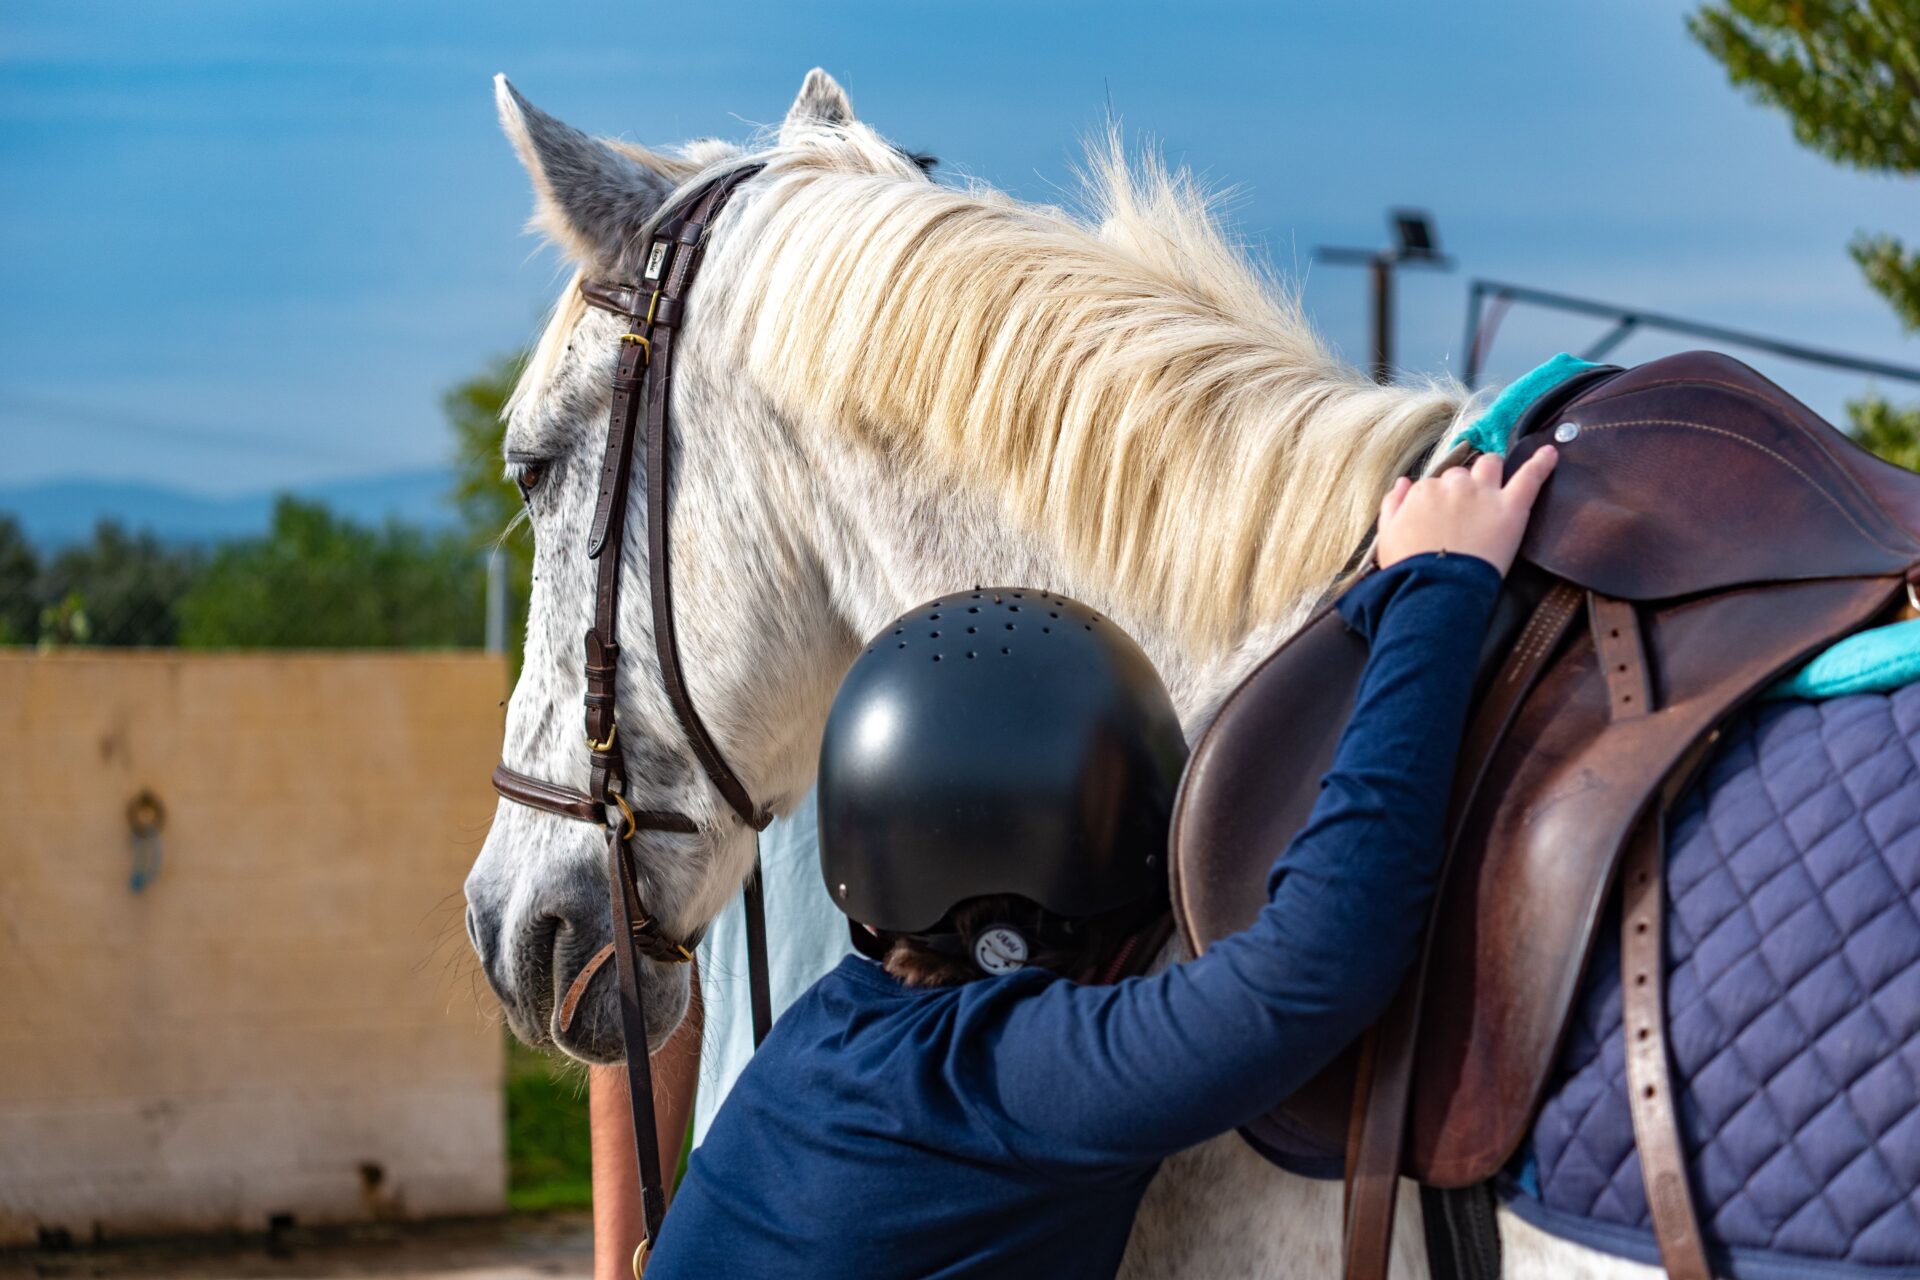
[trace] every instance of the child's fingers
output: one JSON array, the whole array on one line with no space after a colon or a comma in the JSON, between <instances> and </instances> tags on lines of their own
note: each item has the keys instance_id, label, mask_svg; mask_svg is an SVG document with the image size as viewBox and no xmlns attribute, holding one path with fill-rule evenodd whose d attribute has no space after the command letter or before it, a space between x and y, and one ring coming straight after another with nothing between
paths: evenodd
<instances>
[{"instance_id":1,"label":"child's fingers","mask_svg":"<svg viewBox=\"0 0 1920 1280\"><path fill-rule=\"evenodd\" d=\"M1550 445L1539 449L1508 479L1503 491L1512 501L1526 509L1530 509L1557 462L1557 451Z\"/></svg>"},{"instance_id":2,"label":"child's fingers","mask_svg":"<svg viewBox=\"0 0 1920 1280\"><path fill-rule=\"evenodd\" d=\"M1477 484L1494 489L1500 489L1504 466L1504 458L1498 454L1486 453L1476 458L1471 465L1471 477Z\"/></svg>"},{"instance_id":3,"label":"child's fingers","mask_svg":"<svg viewBox=\"0 0 1920 1280\"><path fill-rule=\"evenodd\" d=\"M1402 475L1394 484L1383 498L1380 513L1380 521L1382 525L1392 520L1404 502L1413 485L1411 478Z\"/></svg>"}]
</instances>

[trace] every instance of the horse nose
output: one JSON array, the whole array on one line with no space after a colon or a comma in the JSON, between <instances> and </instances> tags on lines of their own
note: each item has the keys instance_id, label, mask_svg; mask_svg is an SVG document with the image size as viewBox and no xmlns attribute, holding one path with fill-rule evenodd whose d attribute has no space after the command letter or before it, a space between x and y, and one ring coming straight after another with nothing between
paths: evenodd
<instances>
[{"instance_id":1,"label":"horse nose","mask_svg":"<svg viewBox=\"0 0 1920 1280\"><path fill-rule=\"evenodd\" d=\"M504 949L500 945L500 933L498 920L469 902L465 914L466 932L475 955L479 961L483 973L496 995L504 999L508 990L502 983L502 975L499 971L499 961Z\"/></svg>"}]
</instances>

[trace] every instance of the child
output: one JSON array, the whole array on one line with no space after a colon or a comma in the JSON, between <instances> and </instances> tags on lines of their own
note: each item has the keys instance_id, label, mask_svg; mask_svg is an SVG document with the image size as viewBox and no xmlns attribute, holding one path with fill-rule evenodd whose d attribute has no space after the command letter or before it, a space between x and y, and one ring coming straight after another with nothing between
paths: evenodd
<instances>
[{"instance_id":1,"label":"child","mask_svg":"<svg viewBox=\"0 0 1920 1280\"><path fill-rule=\"evenodd\" d=\"M1258 922L1189 963L1114 985L1089 985L1164 888L1169 762L1156 737L1172 713L1158 682L1138 680L1131 641L1087 651L1097 620L1055 633L1037 607L1022 617L1021 662L1073 658L1051 684L1013 660L994 666L1001 647L944 651L931 636L961 637L969 601L942 602L944 621L882 635L862 663L913 674L912 682L849 675L822 748L821 829L828 888L879 961L851 956L785 1012L723 1106L668 1215L650 1269L654 1280L723 1276L850 1277L996 1276L1107 1277L1115 1273L1141 1196L1162 1158L1251 1120L1307 1081L1383 1011L1412 962L1441 863L1444 813L1479 650L1496 595L1556 456L1543 448L1503 486L1499 457L1393 488L1381 505L1378 564L1337 606L1372 647L1353 712L1311 818L1277 859ZM923 759L936 761L894 803L870 778ZM975 715L1026 726L998 743L958 730ZM969 786L1000 778L1005 812L985 812ZM860 679L857 722L835 728Z\"/></svg>"}]
</instances>

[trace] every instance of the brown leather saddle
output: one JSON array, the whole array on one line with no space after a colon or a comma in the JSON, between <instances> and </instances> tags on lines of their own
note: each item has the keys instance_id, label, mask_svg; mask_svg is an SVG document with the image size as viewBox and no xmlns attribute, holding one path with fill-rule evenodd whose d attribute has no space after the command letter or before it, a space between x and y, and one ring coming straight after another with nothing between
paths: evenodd
<instances>
[{"instance_id":1,"label":"brown leather saddle","mask_svg":"<svg viewBox=\"0 0 1920 1280\"><path fill-rule=\"evenodd\" d=\"M1562 458L1539 503L1483 652L1479 691L1456 773L1447 862L1420 963L1383 1020L1318 1078L1245 1131L1266 1153L1344 1163L1347 1182L1346 1272L1357 1280L1385 1277L1397 1175L1446 1189L1481 1183L1505 1166L1531 1129L1612 887L1621 884L1623 995L1632 1117L1663 1262L1674 1277L1709 1277L1671 1103L1661 998L1662 815L1710 751L1719 725L1788 669L1914 594L1920 560L1920 477L1876 458L1742 363L1712 353L1688 353L1635 368L1592 370L1540 399L1517 422L1508 452L1509 470L1551 440ZM1194 952L1254 921L1273 858L1307 817L1350 710L1367 649L1327 607L1259 666L1229 698L1194 750L1176 809L1173 844L1175 918Z\"/></svg>"}]
</instances>

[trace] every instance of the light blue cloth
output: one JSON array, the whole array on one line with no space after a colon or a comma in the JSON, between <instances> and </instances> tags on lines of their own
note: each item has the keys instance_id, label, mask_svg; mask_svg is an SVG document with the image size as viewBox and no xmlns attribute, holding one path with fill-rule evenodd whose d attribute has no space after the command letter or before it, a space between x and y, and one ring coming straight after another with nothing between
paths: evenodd
<instances>
[{"instance_id":1,"label":"light blue cloth","mask_svg":"<svg viewBox=\"0 0 1920 1280\"><path fill-rule=\"evenodd\" d=\"M775 1017L851 952L846 919L828 897L819 869L815 801L810 791L791 816L776 821L760 836L760 851L766 892L769 974ZM703 1038L694 1119L694 1144L701 1144L720 1106L754 1051L743 900L737 894L708 930L697 950L704 1014Z\"/></svg>"},{"instance_id":2,"label":"light blue cloth","mask_svg":"<svg viewBox=\"0 0 1920 1280\"><path fill-rule=\"evenodd\" d=\"M1603 367L1563 352L1531 370L1507 386L1475 421L1455 437L1453 443L1468 442L1484 453L1504 455L1513 429L1519 418L1539 397L1577 375Z\"/></svg>"},{"instance_id":3,"label":"light blue cloth","mask_svg":"<svg viewBox=\"0 0 1920 1280\"><path fill-rule=\"evenodd\" d=\"M1820 700L1855 694L1888 692L1920 680L1920 617L1862 631L1840 640L1793 675L1770 688L1763 696L1768 700L1788 698Z\"/></svg>"}]
</instances>

